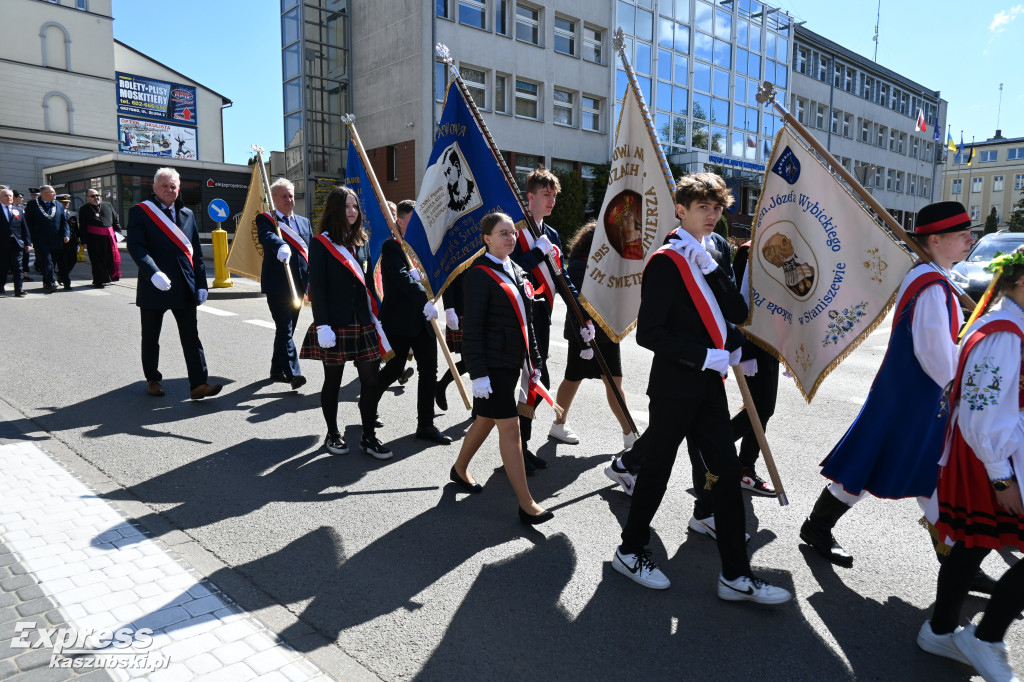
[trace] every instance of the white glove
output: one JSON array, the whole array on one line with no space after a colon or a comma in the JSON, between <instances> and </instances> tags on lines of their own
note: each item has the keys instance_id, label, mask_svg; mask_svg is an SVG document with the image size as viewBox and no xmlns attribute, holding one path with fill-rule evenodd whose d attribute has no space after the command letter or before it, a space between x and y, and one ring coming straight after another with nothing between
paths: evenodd
<instances>
[{"instance_id":1,"label":"white glove","mask_svg":"<svg viewBox=\"0 0 1024 682\"><path fill-rule=\"evenodd\" d=\"M541 370L535 367L531 375L530 383L538 383L541 379Z\"/></svg>"},{"instance_id":2,"label":"white glove","mask_svg":"<svg viewBox=\"0 0 1024 682\"><path fill-rule=\"evenodd\" d=\"M423 311L422 311L427 321L433 320L438 317L438 310L435 304L429 301L427 301L424 306Z\"/></svg>"},{"instance_id":3,"label":"white glove","mask_svg":"<svg viewBox=\"0 0 1024 682\"><path fill-rule=\"evenodd\" d=\"M474 398L479 398L483 399L487 398L491 395L492 391L489 377L482 377L472 380L472 393Z\"/></svg>"},{"instance_id":4,"label":"white glove","mask_svg":"<svg viewBox=\"0 0 1024 682\"><path fill-rule=\"evenodd\" d=\"M742 348L738 348L730 352L729 357L729 366L735 366L741 363L742 357Z\"/></svg>"},{"instance_id":5,"label":"white glove","mask_svg":"<svg viewBox=\"0 0 1024 682\"><path fill-rule=\"evenodd\" d=\"M420 282L422 278L421 272L416 268L412 268L408 270L408 272L410 277L416 282Z\"/></svg>"},{"instance_id":6,"label":"white glove","mask_svg":"<svg viewBox=\"0 0 1024 682\"><path fill-rule=\"evenodd\" d=\"M554 247L550 241L545 235L542 235L535 240L534 247L540 249L542 253L546 256L552 251Z\"/></svg>"},{"instance_id":7,"label":"white glove","mask_svg":"<svg viewBox=\"0 0 1024 682\"><path fill-rule=\"evenodd\" d=\"M729 364L730 352L720 349L708 348L702 370L711 370L719 372L723 377L727 375Z\"/></svg>"},{"instance_id":8,"label":"white glove","mask_svg":"<svg viewBox=\"0 0 1024 682\"><path fill-rule=\"evenodd\" d=\"M162 272L158 270L151 278L152 283L159 291L167 291L171 289L171 280Z\"/></svg>"},{"instance_id":9,"label":"white glove","mask_svg":"<svg viewBox=\"0 0 1024 682\"><path fill-rule=\"evenodd\" d=\"M277 258L280 262L284 263L288 261L291 255L291 251L290 247L286 243L279 248L277 254Z\"/></svg>"},{"instance_id":10,"label":"white glove","mask_svg":"<svg viewBox=\"0 0 1024 682\"><path fill-rule=\"evenodd\" d=\"M321 325L317 327L318 344L323 348L330 348L336 345L337 339L334 330L328 325Z\"/></svg>"},{"instance_id":11,"label":"white glove","mask_svg":"<svg viewBox=\"0 0 1024 682\"><path fill-rule=\"evenodd\" d=\"M197 289L197 296L198 304L201 305L205 303L208 298L208 289Z\"/></svg>"},{"instance_id":12,"label":"white glove","mask_svg":"<svg viewBox=\"0 0 1024 682\"><path fill-rule=\"evenodd\" d=\"M740 368L745 376L752 376L756 375L758 368L756 359L751 359L749 360L745 360L740 362Z\"/></svg>"},{"instance_id":13,"label":"white glove","mask_svg":"<svg viewBox=\"0 0 1024 682\"><path fill-rule=\"evenodd\" d=\"M703 274L707 275L718 267L717 263L702 245L690 244L683 247L683 253L687 260L697 266Z\"/></svg>"},{"instance_id":14,"label":"white glove","mask_svg":"<svg viewBox=\"0 0 1024 682\"><path fill-rule=\"evenodd\" d=\"M585 360L589 360L593 359L594 355L594 351L590 348L586 348L580 352L580 357Z\"/></svg>"},{"instance_id":15,"label":"white glove","mask_svg":"<svg viewBox=\"0 0 1024 682\"><path fill-rule=\"evenodd\" d=\"M455 330L459 330L459 321L458 316L453 308L447 308L445 311L445 318L446 326L450 329Z\"/></svg>"},{"instance_id":16,"label":"white glove","mask_svg":"<svg viewBox=\"0 0 1024 682\"><path fill-rule=\"evenodd\" d=\"M596 334L596 333L593 321L588 321L584 327L580 328L581 336L584 343L588 343L594 339Z\"/></svg>"}]
</instances>

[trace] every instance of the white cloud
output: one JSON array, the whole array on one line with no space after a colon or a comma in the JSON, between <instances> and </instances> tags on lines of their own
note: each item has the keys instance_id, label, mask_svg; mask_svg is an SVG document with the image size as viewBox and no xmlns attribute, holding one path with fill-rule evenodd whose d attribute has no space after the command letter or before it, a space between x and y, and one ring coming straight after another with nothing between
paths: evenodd
<instances>
[{"instance_id":1,"label":"white cloud","mask_svg":"<svg viewBox=\"0 0 1024 682\"><path fill-rule=\"evenodd\" d=\"M1019 14L1024 14L1024 4L1019 4L1004 11L999 11L993 18L992 22L989 27L989 30L1000 34Z\"/></svg>"}]
</instances>

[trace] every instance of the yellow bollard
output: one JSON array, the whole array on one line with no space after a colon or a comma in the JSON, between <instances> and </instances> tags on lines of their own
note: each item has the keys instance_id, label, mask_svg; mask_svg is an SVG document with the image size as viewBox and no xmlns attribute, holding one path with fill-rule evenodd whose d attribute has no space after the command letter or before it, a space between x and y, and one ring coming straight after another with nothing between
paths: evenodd
<instances>
[{"instance_id":1,"label":"yellow bollard","mask_svg":"<svg viewBox=\"0 0 1024 682\"><path fill-rule=\"evenodd\" d=\"M219 228L212 231L212 240L214 256L214 264L215 278L212 287L219 288L231 287L233 284L226 266L226 261L228 253L227 231Z\"/></svg>"},{"instance_id":2,"label":"yellow bollard","mask_svg":"<svg viewBox=\"0 0 1024 682\"><path fill-rule=\"evenodd\" d=\"M84 244L81 244L77 252L77 258L76 262L86 262L86 257L85 252L86 248Z\"/></svg>"}]
</instances>

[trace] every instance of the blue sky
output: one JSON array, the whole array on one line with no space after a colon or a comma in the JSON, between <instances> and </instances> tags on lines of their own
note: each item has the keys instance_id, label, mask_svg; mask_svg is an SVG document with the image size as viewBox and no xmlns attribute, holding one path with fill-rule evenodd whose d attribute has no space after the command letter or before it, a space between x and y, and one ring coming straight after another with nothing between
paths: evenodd
<instances>
[{"instance_id":1,"label":"blue sky","mask_svg":"<svg viewBox=\"0 0 1024 682\"><path fill-rule=\"evenodd\" d=\"M273 151L283 149L279 5L277 0L178 0L153 11L153 3L136 0L113 0L114 37L234 101L232 107L224 111L225 161L245 164L254 143ZM1024 137L1024 71L1018 63L1024 30L1024 3L975 0L965 12L965 3L943 0L921 3L898 0L882 0L879 36L878 63L939 92L949 103L947 119L955 138L984 140L995 134L1000 82L1004 85L999 125L1005 137ZM853 0L843 3L820 0L779 0L775 3L805 23L808 29L871 59L878 3L874 0Z\"/></svg>"}]
</instances>

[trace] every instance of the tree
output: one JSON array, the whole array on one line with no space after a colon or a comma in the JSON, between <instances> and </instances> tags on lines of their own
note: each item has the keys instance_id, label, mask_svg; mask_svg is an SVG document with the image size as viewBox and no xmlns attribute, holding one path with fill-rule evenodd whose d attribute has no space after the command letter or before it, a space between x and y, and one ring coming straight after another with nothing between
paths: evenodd
<instances>
[{"instance_id":1,"label":"tree","mask_svg":"<svg viewBox=\"0 0 1024 682\"><path fill-rule=\"evenodd\" d=\"M993 206L985 222L984 234L988 234L995 233L998 228L998 217L996 208Z\"/></svg>"},{"instance_id":2,"label":"tree","mask_svg":"<svg viewBox=\"0 0 1024 682\"><path fill-rule=\"evenodd\" d=\"M714 232L720 235L724 238L728 240L729 236L729 224L724 212L720 217L714 229Z\"/></svg>"},{"instance_id":3,"label":"tree","mask_svg":"<svg viewBox=\"0 0 1024 682\"><path fill-rule=\"evenodd\" d=\"M1024 232L1024 190L1021 191L1021 199L1015 203L1008 222L1010 232Z\"/></svg>"},{"instance_id":4,"label":"tree","mask_svg":"<svg viewBox=\"0 0 1024 682\"><path fill-rule=\"evenodd\" d=\"M557 230L564 245L573 236L585 220L586 198L584 191L584 186L581 175L575 170L568 171L556 169L552 171L558 179L561 188L554 208L550 217L550 222Z\"/></svg>"},{"instance_id":5,"label":"tree","mask_svg":"<svg viewBox=\"0 0 1024 682\"><path fill-rule=\"evenodd\" d=\"M589 183L589 215L596 217L599 213L604 201L605 194L610 180L611 163L605 163L594 165L594 176Z\"/></svg>"}]
</instances>

